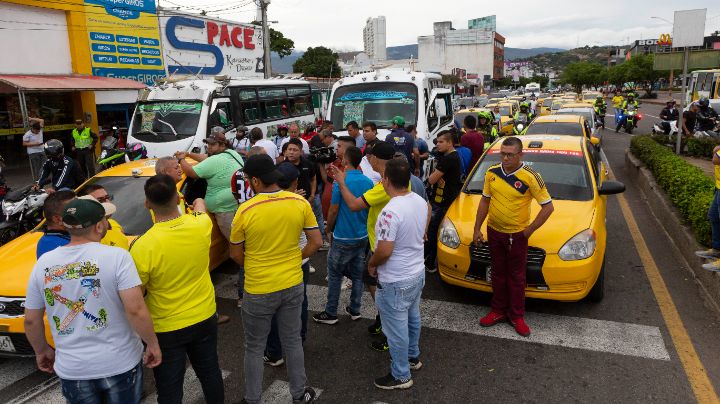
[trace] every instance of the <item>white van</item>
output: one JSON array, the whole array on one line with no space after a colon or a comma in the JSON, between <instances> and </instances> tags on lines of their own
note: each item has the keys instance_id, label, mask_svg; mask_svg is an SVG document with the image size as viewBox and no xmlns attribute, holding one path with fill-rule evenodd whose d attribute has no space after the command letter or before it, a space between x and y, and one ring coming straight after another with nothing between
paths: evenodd
<instances>
[{"instance_id":1,"label":"white van","mask_svg":"<svg viewBox=\"0 0 720 404\"><path fill-rule=\"evenodd\" d=\"M452 128L452 99L451 90L442 87L442 77L438 74L417 72L404 69L382 69L374 72L357 74L337 81L333 87L328 108L327 118L332 121L338 135L347 134L345 127L349 122L354 121L361 125L365 122L373 122L378 128L378 137L383 140L390 131L390 120L396 116L403 116L406 125L416 125L418 137L426 140L432 149L432 141L440 130Z\"/></svg>"},{"instance_id":2,"label":"white van","mask_svg":"<svg viewBox=\"0 0 720 404\"><path fill-rule=\"evenodd\" d=\"M310 83L304 80L280 79L241 79L220 76L213 79L168 78L156 86L142 90L135 108L128 135L128 143L141 142L147 147L149 157L169 156L178 151L203 151L202 140L206 138L212 127L217 125L225 127L229 136L233 136L235 127L243 125L249 128L260 127L267 138L274 136L279 125L298 124L302 130L308 125L315 122Z\"/></svg>"}]
</instances>

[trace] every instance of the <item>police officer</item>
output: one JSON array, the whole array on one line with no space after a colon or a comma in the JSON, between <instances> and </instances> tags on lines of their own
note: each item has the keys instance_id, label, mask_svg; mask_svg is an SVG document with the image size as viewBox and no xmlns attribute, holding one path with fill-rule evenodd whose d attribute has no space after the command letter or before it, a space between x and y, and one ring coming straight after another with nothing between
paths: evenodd
<instances>
[{"instance_id":1,"label":"police officer","mask_svg":"<svg viewBox=\"0 0 720 404\"><path fill-rule=\"evenodd\" d=\"M636 111L639 108L639 104L637 100L635 100L635 95L633 92L629 92L626 99L621 103L620 108L622 112L622 117L619 121L616 127L616 133L620 131L618 130L625 125L627 120L627 115L628 107L633 106Z\"/></svg>"},{"instance_id":2,"label":"police officer","mask_svg":"<svg viewBox=\"0 0 720 404\"><path fill-rule=\"evenodd\" d=\"M535 116L533 114L530 110L529 103L524 101L520 104L520 108L518 112L516 112L513 118L514 122L514 127L513 131L515 135L520 135L524 134L528 126ZM521 130L518 130L518 124L522 123L525 127Z\"/></svg>"},{"instance_id":3,"label":"police officer","mask_svg":"<svg viewBox=\"0 0 720 404\"><path fill-rule=\"evenodd\" d=\"M73 144L72 150L75 152L76 159L82 172L87 178L92 177L95 173L95 161L94 150L98 140L98 136L88 128L87 128L82 120L79 119L75 121L76 128L72 130Z\"/></svg>"}]
</instances>

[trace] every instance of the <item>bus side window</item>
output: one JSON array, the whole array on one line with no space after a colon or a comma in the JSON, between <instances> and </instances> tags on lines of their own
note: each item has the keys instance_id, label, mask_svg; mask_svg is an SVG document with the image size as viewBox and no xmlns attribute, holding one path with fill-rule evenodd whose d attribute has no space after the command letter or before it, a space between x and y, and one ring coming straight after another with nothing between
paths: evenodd
<instances>
[{"instance_id":1,"label":"bus side window","mask_svg":"<svg viewBox=\"0 0 720 404\"><path fill-rule=\"evenodd\" d=\"M307 115L313 112L313 107L310 87L304 86L302 87L288 87L287 90L290 104L289 111L292 116L298 116Z\"/></svg>"},{"instance_id":2,"label":"bus side window","mask_svg":"<svg viewBox=\"0 0 720 404\"><path fill-rule=\"evenodd\" d=\"M235 125L247 125L256 123L260 121L260 113L256 90L253 88L231 88L231 99L235 109L233 116Z\"/></svg>"},{"instance_id":3,"label":"bus side window","mask_svg":"<svg viewBox=\"0 0 720 404\"><path fill-rule=\"evenodd\" d=\"M227 129L235 125L232 118L231 103L226 102L216 104L216 109L212 112L208 118L208 123L207 127L209 136L211 130L215 126L220 126L227 130Z\"/></svg>"},{"instance_id":4,"label":"bus side window","mask_svg":"<svg viewBox=\"0 0 720 404\"><path fill-rule=\"evenodd\" d=\"M260 88L258 91L258 95L260 102L261 119L264 121L271 121L285 118L290 115L288 107L289 102L287 96L285 88L269 88Z\"/></svg>"}]
</instances>

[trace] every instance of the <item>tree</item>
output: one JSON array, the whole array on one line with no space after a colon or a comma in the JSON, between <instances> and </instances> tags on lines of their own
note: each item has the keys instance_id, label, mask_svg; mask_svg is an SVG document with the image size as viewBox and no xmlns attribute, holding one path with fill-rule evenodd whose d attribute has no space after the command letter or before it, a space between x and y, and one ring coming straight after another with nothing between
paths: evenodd
<instances>
[{"instance_id":1,"label":"tree","mask_svg":"<svg viewBox=\"0 0 720 404\"><path fill-rule=\"evenodd\" d=\"M308 77L340 77L342 72L337 62L338 54L329 49L321 46L319 47L309 47L305 53L293 64L293 72L302 74Z\"/></svg>"},{"instance_id":2,"label":"tree","mask_svg":"<svg viewBox=\"0 0 720 404\"><path fill-rule=\"evenodd\" d=\"M270 48L271 52L277 53L280 58L290 55L294 49L294 41L288 38L284 37L283 33L272 28L269 28L270 40ZM252 24L262 27L262 23L257 21L253 21Z\"/></svg>"},{"instance_id":3,"label":"tree","mask_svg":"<svg viewBox=\"0 0 720 404\"><path fill-rule=\"evenodd\" d=\"M652 95L653 88L659 79L666 76L667 72L655 70L653 69L654 59L654 54L648 54L646 55L638 55L634 56L628 61L624 63L626 65L626 81L630 81L642 84L648 96Z\"/></svg>"},{"instance_id":4,"label":"tree","mask_svg":"<svg viewBox=\"0 0 720 404\"><path fill-rule=\"evenodd\" d=\"M619 89L623 88L624 85L627 80L627 70L628 66L626 63L622 63L611 67L608 71L608 82L614 85Z\"/></svg>"},{"instance_id":5,"label":"tree","mask_svg":"<svg viewBox=\"0 0 720 404\"><path fill-rule=\"evenodd\" d=\"M583 61L568 64L561 76L561 83L572 85L577 93L581 92L583 86L599 86L605 81L607 73L605 69L601 64Z\"/></svg>"}]
</instances>

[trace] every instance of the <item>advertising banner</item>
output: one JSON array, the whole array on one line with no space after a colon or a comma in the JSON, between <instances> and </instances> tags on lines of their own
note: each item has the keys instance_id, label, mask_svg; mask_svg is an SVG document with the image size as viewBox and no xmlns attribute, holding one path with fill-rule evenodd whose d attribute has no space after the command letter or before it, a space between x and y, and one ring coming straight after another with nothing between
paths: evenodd
<instances>
[{"instance_id":1,"label":"advertising banner","mask_svg":"<svg viewBox=\"0 0 720 404\"><path fill-rule=\"evenodd\" d=\"M188 14L180 15L174 10L171 15L166 15L160 10L160 24L165 60L169 74L198 74L202 76L228 75L234 77L264 77L262 30L260 26L238 23Z\"/></svg>"},{"instance_id":2,"label":"advertising banner","mask_svg":"<svg viewBox=\"0 0 720 404\"><path fill-rule=\"evenodd\" d=\"M93 75L99 76L131 79L147 84L152 84L154 80L165 76L165 71L160 44L160 37L155 0L85 0L85 11L90 43L90 50Z\"/></svg>"}]
</instances>

